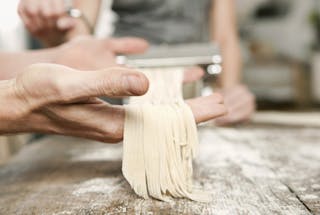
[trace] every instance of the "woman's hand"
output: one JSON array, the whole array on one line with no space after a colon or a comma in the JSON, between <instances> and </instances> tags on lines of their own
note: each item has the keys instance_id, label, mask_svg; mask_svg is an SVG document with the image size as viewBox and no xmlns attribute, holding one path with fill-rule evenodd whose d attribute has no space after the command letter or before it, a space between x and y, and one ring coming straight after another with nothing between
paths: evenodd
<instances>
[{"instance_id":1,"label":"woman's hand","mask_svg":"<svg viewBox=\"0 0 320 215\"><path fill-rule=\"evenodd\" d=\"M121 141L123 135L123 131L125 111L123 107L111 105L97 98L101 96L113 97L136 96L144 94L148 88L148 80L143 74L128 68L112 67L107 69L92 71L81 71L58 65L52 64L36 64L29 67L25 72L21 73L14 79L6 81L0 81L0 133L36 132L68 135L87 138L109 143ZM222 97L216 93L210 96L198 98L187 101L193 111L196 122L201 122L213 119L226 113L226 108L224 107Z\"/></svg>"},{"instance_id":2,"label":"woman's hand","mask_svg":"<svg viewBox=\"0 0 320 215\"><path fill-rule=\"evenodd\" d=\"M32 64L39 63L48 63L61 64L70 67L82 70L96 70L112 66L116 66L116 54L129 54L140 53L144 51L148 48L148 44L145 40L137 38L120 38L96 39L90 36L81 36L70 41L62 45L52 48L33 51L29 51L14 53L15 52L10 53L0 52L0 62L1 68L0 75L0 79L10 79L15 77L20 73L25 70L26 67Z\"/></svg>"},{"instance_id":3,"label":"woman's hand","mask_svg":"<svg viewBox=\"0 0 320 215\"><path fill-rule=\"evenodd\" d=\"M91 1L83 0L20 0L18 8L18 12L27 29L28 29L33 36L37 38L48 47L56 46L77 36L84 35L90 35L95 25L100 6L100 0L89 0ZM71 9L76 9L77 13L81 13L80 17L72 18L68 11ZM76 15L73 16L79 16L80 14Z\"/></svg>"},{"instance_id":4,"label":"woman's hand","mask_svg":"<svg viewBox=\"0 0 320 215\"><path fill-rule=\"evenodd\" d=\"M64 0L21 0L18 7L18 12L27 29L28 29L30 33L41 41L47 46L55 46L63 42L66 32L70 30L76 26L77 20L67 15L67 10Z\"/></svg>"},{"instance_id":5,"label":"woman's hand","mask_svg":"<svg viewBox=\"0 0 320 215\"><path fill-rule=\"evenodd\" d=\"M149 45L144 39L132 37L115 38L99 39L94 38L91 36L80 36L54 49L55 49L55 57L53 58L53 62L59 64L65 65L74 68L84 70L95 70L112 66L116 66L116 55L119 54L125 55L142 53L148 49Z\"/></svg>"},{"instance_id":6,"label":"woman's hand","mask_svg":"<svg viewBox=\"0 0 320 215\"><path fill-rule=\"evenodd\" d=\"M219 118L215 121L217 125L224 126L239 123L248 121L254 113L256 108L255 97L249 90L245 85L238 85L229 89L223 90L222 89L221 93L224 97L225 104L228 110L228 114L225 116Z\"/></svg>"}]
</instances>

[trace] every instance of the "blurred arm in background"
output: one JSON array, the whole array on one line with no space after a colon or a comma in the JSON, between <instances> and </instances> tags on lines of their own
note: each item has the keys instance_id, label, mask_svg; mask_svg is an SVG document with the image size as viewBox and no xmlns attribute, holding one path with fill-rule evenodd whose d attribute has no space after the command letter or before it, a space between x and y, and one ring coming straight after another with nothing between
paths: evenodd
<instances>
[{"instance_id":1,"label":"blurred arm in background","mask_svg":"<svg viewBox=\"0 0 320 215\"><path fill-rule=\"evenodd\" d=\"M128 38L100 39L95 39L89 36L83 36L56 47L39 50L28 51L16 53L0 53L0 65L1 67L0 80L4 80L16 77L18 74L31 64L38 63L54 63L63 65L82 70L95 70L116 65L115 56L116 53L122 54L139 53L143 52L148 48L148 44L145 40L137 38Z\"/></svg>"},{"instance_id":2,"label":"blurred arm in background","mask_svg":"<svg viewBox=\"0 0 320 215\"><path fill-rule=\"evenodd\" d=\"M210 25L211 39L219 44L221 49L223 61L223 71L220 76L219 83L221 91L224 96L226 105L228 109L229 113L225 116L216 120L216 123L220 125L225 125L247 121L255 111L255 100L254 95L250 92L246 86L241 83L242 62L241 57L241 52L237 30L236 17L235 4L233 0L216 0L212 2L212 6L210 16Z\"/></svg>"},{"instance_id":3,"label":"blurred arm in background","mask_svg":"<svg viewBox=\"0 0 320 215\"><path fill-rule=\"evenodd\" d=\"M63 0L21 0L18 7L18 12L26 27L32 35L41 41L45 46L50 47L58 45L79 35L88 35L92 33L88 24L93 28L95 25L100 5L100 0L73 0L73 7L79 9L89 22L87 24L83 19L70 17L67 13L68 8L67 1Z\"/></svg>"}]
</instances>

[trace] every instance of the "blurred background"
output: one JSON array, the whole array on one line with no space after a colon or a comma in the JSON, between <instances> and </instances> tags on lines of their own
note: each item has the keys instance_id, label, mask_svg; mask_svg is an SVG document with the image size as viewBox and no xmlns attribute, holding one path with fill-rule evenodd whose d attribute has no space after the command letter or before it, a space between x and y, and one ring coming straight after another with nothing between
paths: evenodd
<instances>
[{"instance_id":1,"label":"blurred background","mask_svg":"<svg viewBox=\"0 0 320 215\"><path fill-rule=\"evenodd\" d=\"M244 80L256 95L258 99L259 108L286 108L311 109L316 107L320 102L320 60L319 56L320 34L320 2L317 0L307 0L303 1L295 0L238 0L238 16L240 32L243 50L243 58L245 63L244 76Z\"/></svg>"},{"instance_id":2,"label":"blurred background","mask_svg":"<svg viewBox=\"0 0 320 215\"><path fill-rule=\"evenodd\" d=\"M319 107L320 101L320 2L316 0L236 0L237 6L237 15L239 32L241 39L242 55L244 63L244 81L256 95L258 100L258 107L263 109L276 108L310 109ZM16 11L19 0L13 0L8 2L0 8L1 12L0 27L0 46L1 50L22 50L28 48L36 48L40 46L35 40L29 37L24 28ZM113 31L112 23L116 16L111 10L111 0L105 0L103 9L97 24L96 36L100 37L107 35L111 35ZM110 10L105 10L106 6Z\"/></svg>"},{"instance_id":3,"label":"blurred background","mask_svg":"<svg viewBox=\"0 0 320 215\"><path fill-rule=\"evenodd\" d=\"M256 96L259 110L311 111L314 112L320 108L320 0L236 0L237 6L237 13L239 32L241 39L241 43L242 55L244 63L244 81ZM0 50L15 51L30 48L36 48L40 45L32 38L28 34L24 29L23 25L17 13L17 8L18 0L12 0L4 2L0 8L1 19L0 20ZM109 25L99 25L99 19L97 26L96 36L101 37L101 35L111 35L113 31L112 23L116 16L111 10L111 1L107 0L104 3L104 8L110 8L99 15L101 20L107 21ZM12 143L10 147L0 149L0 161L6 159L8 153L16 150ZM2 142L6 141L10 141L10 139L2 140Z\"/></svg>"}]
</instances>

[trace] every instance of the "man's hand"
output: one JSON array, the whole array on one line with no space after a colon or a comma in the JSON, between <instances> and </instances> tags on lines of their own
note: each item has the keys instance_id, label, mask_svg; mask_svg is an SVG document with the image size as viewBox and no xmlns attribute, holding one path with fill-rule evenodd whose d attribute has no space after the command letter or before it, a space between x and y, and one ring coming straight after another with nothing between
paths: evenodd
<instances>
[{"instance_id":1,"label":"man's hand","mask_svg":"<svg viewBox=\"0 0 320 215\"><path fill-rule=\"evenodd\" d=\"M143 74L130 69L115 67L107 69L94 71L79 71L63 66L51 64L36 64L31 66L24 72L18 75L16 79L6 82L8 87L10 81L12 85L8 89L9 94L6 106L1 105L1 122L0 129L1 133L24 132L37 132L69 135L83 137L108 142L113 142L121 140L124 115L123 107L113 106L97 98L99 96L118 97L138 95L144 94L148 88L148 80Z\"/></svg>"},{"instance_id":2,"label":"man's hand","mask_svg":"<svg viewBox=\"0 0 320 215\"><path fill-rule=\"evenodd\" d=\"M222 90L221 92L224 97L225 104L228 110L228 114L215 120L216 124L219 125L224 126L239 123L248 121L255 111L256 106L255 105L255 98L254 96L245 85L239 85L232 88L226 90Z\"/></svg>"},{"instance_id":3,"label":"man's hand","mask_svg":"<svg viewBox=\"0 0 320 215\"><path fill-rule=\"evenodd\" d=\"M136 96L144 94L148 88L148 81L143 74L128 68L113 67L107 69L92 71L79 71L63 66L51 64L37 64L29 67L25 72L21 73L14 79L0 82L0 133L35 132L68 135L82 137L110 143L120 141L123 136L123 131L125 111L122 106L113 106L97 98L99 96L115 97L132 96ZM223 104L222 97L216 93L210 96L199 98L187 101L193 111L196 121L200 122L213 119L226 113L226 109Z\"/></svg>"}]
</instances>

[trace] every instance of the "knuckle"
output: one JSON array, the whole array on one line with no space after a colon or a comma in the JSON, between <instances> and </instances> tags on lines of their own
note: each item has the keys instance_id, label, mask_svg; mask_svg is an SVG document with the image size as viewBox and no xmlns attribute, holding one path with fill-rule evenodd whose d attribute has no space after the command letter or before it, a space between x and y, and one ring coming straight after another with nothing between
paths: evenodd
<instances>
[{"instance_id":1,"label":"knuckle","mask_svg":"<svg viewBox=\"0 0 320 215\"><path fill-rule=\"evenodd\" d=\"M44 18L53 18L54 17L54 13L52 11L48 10L43 10L42 9L41 14Z\"/></svg>"},{"instance_id":2,"label":"knuckle","mask_svg":"<svg viewBox=\"0 0 320 215\"><path fill-rule=\"evenodd\" d=\"M48 9L44 9L42 10L41 11L41 15L46 18L56 18L58 16L58 12L56 10Z\"/></svg>"},{"instance_id":3,"label":"knuckle","mask_svg":"<svg viewBox=\"0 0 320 215\"><path fill-rule=\"evenodd\" d=\"M103 126L102 127L104 128L103 135L107 142L111 143L109 142L115 143L120 142L123 138L124 119L125 115L124 109L115 108L111 108L110 110L113 114L111 116L110 120L115 123L110 124L109 122L105 122L107 123Z\"/></svg>"},{"instance_id":4,"label":"knuckle","mask_svg":"<svg viewBox=\"0 0 320 215\"><path fill-rule=\"evenodd\" d=\"M56 98L53 100L57 100L60 102L64 103L69 102L71 98L70 99L69 90L64 86L66 85L64 80L63 79L59 77L54 77L56 78L47 79L46 83L48 92L48 97Z\"/></svg>"},{"instance_id":5,"label":"knuckle","mask_svg":"<svg viewBox=\"0 0 320 215\"><path fill-rule=\"evenodd\" d=\"M97 84L98 88L97 91L98 89L99 94L104 95L112 96L116 96L118 94L119 88L116 84L114 84L113 78L103 78L105 79L101 80L101 84Z\"/></svg>"},{"instance_id":6,"label":"knuckle","mask_svg":"<svg viewBox=\"0 0 320 215\"><path fill-rule=\"evenodd\" d=\"M110 128L110 124L106 126L107 129L101 132L102 138L103 138L103 142L112 143L117 143L123 140L123 134L121 129L119 129L119 127L114 128Z\"/></svg>"},{"instance_id":7,"label":"knuckle","mask_svg":"<svg viewBox=\"0 0 320 215\"><path fill-rule=\"evenodd\" d=\"M33 7L28 7L30 8L26 8L25 11L29 16L34 17L38 16L39 14L39 10L38 9Z\"/></svg>"},{"instance_id":8,"label":"knuckle","mask_svg":"<svg viewBox=\"0 0 320 215\"><path fill-rule=\"evenodd\" d=\"M99 92L107 95L114 96L118 96L123 93L121 92L128 87L122 85L126 82L122 81L126 78L127 73L117 67L112 67L108 69L103 71L103 75L101 81L102 83L96 85L101 89L98 89Z\"/></svg>"}]
</instances>

